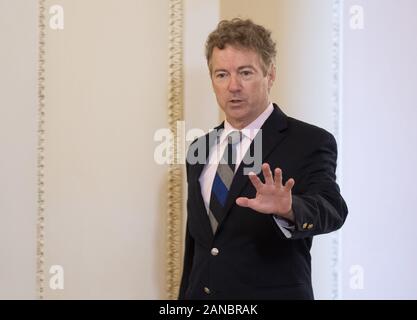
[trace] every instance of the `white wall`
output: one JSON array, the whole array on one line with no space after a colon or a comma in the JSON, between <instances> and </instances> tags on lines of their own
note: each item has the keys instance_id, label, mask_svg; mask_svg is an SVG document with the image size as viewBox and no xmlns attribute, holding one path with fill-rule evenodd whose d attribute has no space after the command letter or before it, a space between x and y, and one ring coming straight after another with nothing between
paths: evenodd
<instances>
[{"instance_id":1,"label":"white wall","mask_svg":"<svg viewBox=\"0 0 417 320\"><path fill-rule=\"evenodd\" d=\"M344 86L343 133L343 187L350 213L343 231L343 256L344 266L343 297L347 299L417 299L417 279L415 275L417 268L417 242L415 228L417 224L417 213L414 201L416 190L417 172L415 168L417 161L417 131L416 127L417 113L416 105L417 97L416 85L417 81L417 43L416 39L417 21L414 16L417 11L417 2L413 0L373 0L359 1L345 0L344 41ZM350 9L352 5L361 5L364 10L364 29L355 30L350 27ZM359 279L363 272L363 289Z\"/></svg>"},{"instance_id":2,"label":"white wall","mask_svg":"<svg viewBox=\"0 0 417 320\"><path fill-rule=\"evenodd\" d=\"M153 141L155 130L167 127L168 25L168 1L117 1L46 1L47 26L51 16L48 11L52 4L63 6L65 17L64 30L46 29L46 79L45 206L45 298L125 298L154 299L165 298L165 236L167 167L154 164L153 152L158 143ZM0 139L3 155L0 170L0 211L2 222L0 226L0 298L36 298L38 294L36 282L37 154L37 78L38 2L0 0L0 14L2 49L0 53L1 72ZM206 36L217 24L219 14L218 1L193 1L184 2L184 40L185 110L186 128L208 129L218 122L219 114L205 64L204 43ZM65 290L52 290L48 287L50 266L58 264L64 268Z\"/></svg>"},{"instance_id":3,"label":"white wall","mask_svg":"<svg viewBox=\"0 0 417 320\"><path fill-rule=\"evenodd\" d=\"M50 265L61 265L65 272L65 290L51 290L46 282L45 298L60 299L154 299L165 298L165 235L167 176L167 167L154 163L154 149L159 143L153 139L156 129L167 128L168 36L168 1L140 0L109 1L60 0L66 16L64 30L46 29L46 78L45 207L45 272L48 282ZM47 0L47 8L57 1Z\"/></svg>"},{"instance_id":4,"label":"white wall","mask_svg":"<svg viewBox=\"0 0 417 320\"><path fill-rule=\"evenodd\" d=\"M37 0L0 0L0 37L1 41L0 60L0 146L1 154L0 169L0 299L36 299L36 259L37 161L37 13Z\"/></svg>"},{"instance_id":5,"label":"white wall","mask_svg":"<svg viewBox=\"0 0 417 320\"><path fill-rule=\"evenodd\" d=\"M184 0L184 112L184 118L186 122L186 130L197 128L207 131L217 125L219 121L219 109L212 88L205 57L205 44L208 34L215 29L219 20L219 0Z\"/></svg>"}]
</instances>

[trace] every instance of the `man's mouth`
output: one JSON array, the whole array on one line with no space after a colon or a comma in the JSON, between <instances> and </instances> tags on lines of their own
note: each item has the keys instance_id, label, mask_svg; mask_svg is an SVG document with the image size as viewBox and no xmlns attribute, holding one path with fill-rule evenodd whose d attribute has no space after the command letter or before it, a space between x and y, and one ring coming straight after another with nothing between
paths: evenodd
<instances>
[{"instance_id":1,"label":"man's mouth","mask_svg":"<svg viewBox=\"0 0 417 320\"><path fill-rule=\"evenodd\" d=\"M244 100L238 99L232 99L228 101L231 101L229 102L236 103L240 103Z\"/></svg>"}]
</instances>

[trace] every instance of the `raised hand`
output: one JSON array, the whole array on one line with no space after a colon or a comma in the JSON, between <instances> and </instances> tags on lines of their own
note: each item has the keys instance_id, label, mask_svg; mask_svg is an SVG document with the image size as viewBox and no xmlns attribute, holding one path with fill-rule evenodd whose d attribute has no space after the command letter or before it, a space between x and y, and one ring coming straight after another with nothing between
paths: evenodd
<instances>
[{"instance_id":1,"label":"raised hand","mask_svg":"<svg viewBox=\"0 0 417 320\"><path fill-rule=\"evenodd\" d=\"M240 197L236 199L236 203L240 206L244 207L248 207L260 213L267 214L274 214L287 219L294 221L292 210L292 195L291 191L295 183L294 179L290 179L282 186L282 170L276 167L274 177L272 174L269 164L265 163L262 166L262 171L265 178L265 184L253 173L249 173L249 178L257 192L255 198L251 199L244 197Z\"/></svg>"}]
</instances>

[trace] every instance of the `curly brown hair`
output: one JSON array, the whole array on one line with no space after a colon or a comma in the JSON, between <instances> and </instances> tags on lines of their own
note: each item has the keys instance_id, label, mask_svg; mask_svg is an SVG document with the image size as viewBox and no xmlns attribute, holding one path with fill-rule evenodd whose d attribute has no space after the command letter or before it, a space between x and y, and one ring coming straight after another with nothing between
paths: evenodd
<instances>
[{"instance_id":1,"label":"curly brown hair","mask_svg":"<svg viewBox=\"0 0 417 320\"><path fill-rule=\"evenodd\" d=\"M249 49L255 51L260 57L264 74L266 74L268 69L272 63L274 63L276 55L276 45L271 36L271 32L262 26L254 23L252 20L248 19L244 20L240 18L235 18L231 20L223 20L218 23L217 27L208 37L206 44L206 54L207 64L211 73L211 58L213 50L216 47L222 50L228 45Z\"/></svg>"}]
</instances>

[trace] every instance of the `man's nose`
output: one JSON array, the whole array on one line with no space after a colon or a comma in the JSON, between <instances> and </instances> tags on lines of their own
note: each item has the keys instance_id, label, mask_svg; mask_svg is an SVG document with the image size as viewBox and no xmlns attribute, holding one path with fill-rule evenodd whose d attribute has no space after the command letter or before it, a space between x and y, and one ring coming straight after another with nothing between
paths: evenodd
<instances>
[{"instance_id":1,"label":"man's nose","mask_svg":"<svg viewBox=\"0 0 417 320\"><path fill-rule=\"evenodd\" d=\"M230 92L235 92L240 90L241 89L241 85L240 80L237 75L232 75L230 78L229 84L228 88Z\"/></svg>"}]
</instances>

